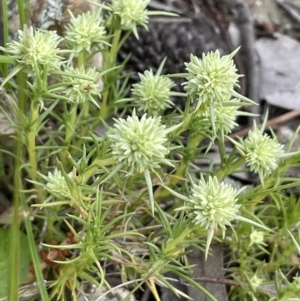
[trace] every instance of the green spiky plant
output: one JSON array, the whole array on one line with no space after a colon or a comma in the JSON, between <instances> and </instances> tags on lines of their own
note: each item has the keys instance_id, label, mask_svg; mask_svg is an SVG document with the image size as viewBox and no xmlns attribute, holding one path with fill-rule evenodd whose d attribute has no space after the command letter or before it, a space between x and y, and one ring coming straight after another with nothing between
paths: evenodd
<instances>
[{"instance_id":1,"label":"green spiky plant","mask_svg":"<svg viewBox=\"0 0 300 301\"><path fill-rule=\"evenodd\" d=\"M128 97L127 75L123 72L126 61L118 65L117 56L120 48L131 32L138 38L137 26L147 26L148 16L159 13L146 11L148 0L113 0L111 4L100 6L98 12L72 16L64 38L51 31L45 32L24 26L24 15L19 15L23 27L16 41L8 41L7 6L3 10L5 45L0 61L4 78L1 88L11 100L13 111L1 110L16 133L12 137L15 142L14 150L1 150L14 158L13 197L13 212L9 230L0 232L2 239L9 239L9 262L5 265L5 257L0 263L4 265L1 275L5 282L0 285L0 296L15 300L23 296L33 296L38 293L43 301L52 299L65 300L68 290L75 299L84 281L99 287L111 289L106 278L106 266L111 266L117 271L124 284L131 284L127 299L144 284L148 286L156 300L160 301L157 286L165 286L178 295L185 297L163 274L172 272L188 284L195 286L212 300L217 299L191 277L187 256L192 247L200 248L207 259L212 240L222 241L229 249L231 257L230 276L232 280L229 295L231 300L300 300L299 276L289 277L289 273L299 265L300 235L298 228L300 208L298 195L288 193L288 189L299 185L300 179L289 177L287 171L291 166L299 166L299 153L289 153L292 143L285 151L274 136L265 135L265 123L259 130L255 124L247 138L234 140L227 137L237 124L236 117L240 115L250 115L238 109L255 103L236 92L239 77L232 58L237 52L221 57L218 51L205 54L200 59L192 55L190 62L185 63L187 74L162 75L164 61L155 74L151 69L140 75L140 81L131 88L132 96ZM237 189L233 184L225 183L226 177L245 170L259 174L259 184ZM198 158L203 158L213 144L218 147L221 165L211 162L206 170L194 164ZM185 93L172 92L172 77L184 78ZM89 67L88 62L97 53L101 55L103 63L98 69ZM171 97L186 98L184 111L173 107ZM225 142L227 138L236 146L230 153L226 153ZM67 48L61 50L58 45L63 39ZM166 201L171 201L173 205L163 210ZM19 1L19 11L24 12L23 1ZM264 288L264 284L272 284L273 291ZM97 135L99 128L105 129L104 135Z\"/></svg>"}]
</instances>

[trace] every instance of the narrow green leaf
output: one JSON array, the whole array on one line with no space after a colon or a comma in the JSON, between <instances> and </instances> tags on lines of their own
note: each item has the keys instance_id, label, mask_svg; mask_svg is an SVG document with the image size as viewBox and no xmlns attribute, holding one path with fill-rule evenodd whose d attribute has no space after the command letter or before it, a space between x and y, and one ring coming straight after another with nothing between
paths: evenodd
<instances>
[{"instance_id":1,"label":"narrow green leaf","mask_svg":"<svg viewBox=\"0 0 300 301\"><path fill-rule=\"evenodd\" d=\"M8 283L9 275L11 271L8 258L10 253L10 230L5 229L0 229L0 298L4 297L8 295ZM27 280L28 271L29 272L31 257L27 236L20 232L20 248L19 252L20 260L19 272L20 278L15 280L20 284L23 283Z\"/></svg>"}]
</instances>

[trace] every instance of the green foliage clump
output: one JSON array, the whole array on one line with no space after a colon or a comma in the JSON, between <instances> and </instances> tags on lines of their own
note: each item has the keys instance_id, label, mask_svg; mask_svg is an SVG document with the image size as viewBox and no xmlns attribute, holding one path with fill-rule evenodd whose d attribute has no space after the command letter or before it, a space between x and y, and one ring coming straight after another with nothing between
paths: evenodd
<instances>
[{"instance_id":1,"label":"green foliage clump","mask_svg":"<svg viewBox=\"0 0 300 301\"><path fill-rule=\"evenodd\" d=\"M131 87L127 86L129 75L124 70L127 60L117 65L118 51L131 32L138 38L137 25L146 27L150 15L167 13L147 11L147 1L113 0L110 5L101 5L98 12L72 16L64 39L54 32L24 27L19 33L19 38L0 49L4 54L0 58L4 78L2 86L11 97L12 111L2 110L14 131L15 150L2 150L15 158L13 183L14 203L11 225L10 262L11 269L1 271L3 277L8 279L9 289L6 294L16 301L25 277L19 277L20 260L19 251L23 249L24 231L30 248L32 268L24 267L29 282L34 283L43 301L53 298L66 301L67 290L75 297L86 281L99 287L110 288L106 276L108 266L117 271L124 284L133 283L131 295L145 283L159 301L156 285L164 285L180 296L185 297L164 274L172 272L207 295L212 300L217 300L190 276L191 269L186 259L192 247L199 248L208 257L212 240L220 241L230 249L231 263L228 269L232 281L229 294L231 300L300 300L299 276L288 277L288 273L299 265L300 239L299 227L300 205L299 196L288 194L287 189L300 185L300 180L290 177L287 172L288 168L299 165L299 152L291 153L264 132L265 125L259 130L256 125L245 140L226 137L237 125L236 116L246 114L238 109L255 103L234 91L240 77L232 60L237 51L222 57L218 51L205 54L200 59L191 54L191 61L185 63L186 74L163 75L163 62L155 74L149 69L140 75L140 81ZM256 174L260 177L256 185L238 188L234 184L226 182L228 176L245 170ZM206 169L196 165L197 159L206 157L213 143L218 147L221 163L210 162ZM184 93L174 93L172 77L184 79ZM185 99L184 111L172 106L173 99L178 96ZM101 56L102 66L89 67L88 63L95 56ZM235 146L230 153L226 152L225 140L230 140ZM263 284L272 284L273 290L268 290ZM59 44L63 40L67 49L61 49ZM164 207L167 201L172 206Z\"/></svg>"}]
</instances>

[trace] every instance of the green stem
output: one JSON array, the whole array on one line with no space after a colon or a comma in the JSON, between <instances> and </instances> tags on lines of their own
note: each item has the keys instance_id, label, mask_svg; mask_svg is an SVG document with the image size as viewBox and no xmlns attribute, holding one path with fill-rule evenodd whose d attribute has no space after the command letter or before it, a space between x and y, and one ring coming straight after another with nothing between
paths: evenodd
<instances>
[{"instance_id":1,"label":"green stem","mask_svg":"<svg viewBox=\"0 0 300 301\"><path fill-rule=\"evenodd\" d=\"M76 121L77 113L77 109L78 105L77 104L73 104L75 105L72 105L70 119L68 125L66 129L65 143L69 146L72 138L74 134Z\"/></svg>"},{"instance_id":2,"label":"green stem","mask_svg":"<svg viewBox=\"0 0 300 301\"><path fill-rule=\"evenodd\" d=\"M74 135L76 121L77 113L77 109L78 105L76 104L72 104L70 118L66 125L66 129L65 138L64 144L66 148L62 151L61 155L61 159L62 163L65 168L68 166L68 154L71 142Z\"/></svg>"},{"instance_id":3,"label":"green stem","mask_svg":"<svg viewBox=\"0 0 300 301\"><path fill-rule=\"evenodd\" d=\"M18 5L18 12L20 23L20 29L23 29L26 22L25 17L25 11L26 11L24 6L24 2L26 1L23 0L19 0L17 1Z\"/></svg>"},{"instance_id":4,"label":"green stem","mask_svg":"<svg viewBox=\"0 0 300 301\"><path fill-rule=\"evenodd\" d=\"M193 158L192 153L199 144L202 141L203 137L199 135L193 137L189 137L189 140L187 144L187 148L188 150L181 161L180 164L175 173L170 179L166 185L171 188L177 184L179 180L181 180L186 174L187 169L190 162L190 158ZM154 197L157 200L161 200L170 195L170 193L165 189L161 186L156 190Z\"/></svg>"},{"instance_id":5,"label":"green stem","mask_svg":"<svg viewBox=\"0 0 300 301\"><path fill-rule=\"evenodd\" d=\"M183 132L187 130L189 124L192 118L193 117L198 115L202 113L204 109L204 105L202 104L196 112L191 112L190 114L187 108L189 107L189 99L187 102L187 106L186 106L184 114L181 123L184 125L178 129L176 133L178 135Z\"/></svg>"},{"instance_id":6,"label":"green stem","mask_svg":"<svg viewBox=\"0 0 300 301\"><path fill-rule=\"evenodd\" d=\"M101 167L107 166L115 164L115 159L113 158L109 158L107 159L95 159L91 165L85 172L82 176L78 176L76 179L77 184L78 183L81 183L83 180L83 178L86 183L90 177Z\"/></svg>"},{"instance_id":7,"label":"green stem","mask_svg":"<svg viewBox=\"0 0 300 301\"><path fill-rule=\"evenodd\" d=\"M33 101L30 110L30 116L29 116L31 127L27 136L28 142L28 150L30 166L30 176L32 180L36 181L37 179L37 165L36 144L36 137L38 129L39 123L39 105L37 101Z\"/></svg>"},{"instance_id":8,"label":"green stem","mask_svg":"<svg viewBox=\"0 0 300 301\"><path fill-rule=\"evenodd\" d=\"M87 99L82 105L82 109L81 114L82 112L81 119L80 117L82 124L81 122L80 129L80 136L76 143L77 148L79 149L82 147L83 141L83 137L87 134L88 130L88 125L87 127L89 116L89 102ZM72 154L73 156L73 153Z\"/></svg>"},{"instance_id":9,"label":"green stem","mask_svg":"<svg viewBox=\"0 0 300 301\"><path fill-rule=\"evenodd\" d=\"M8 31L9 33L8 26L8 8L7 1L2 1L2 11L3 29L3 40L4 46L7 44L8 40ZM7 64L3 64L3 76L5 79L8 73L8 66Z\"/></svg>"},{"instance_id":10,"label":"green stem","mask_svg":"<svg viewBox=\"0 0 300 301\"><path fill-rule=\"evenodd\" d=\"M34 236L31 222L29 217L28 216L24 219L27 236L29 244L29 246L31 253L32 261L34 268L36 279L39 285L39 290L43 301L47 301L50 299L49 298L46 287L44 283L44 278L40 263L40 259L36 245ZM26 201L24 197L22 197L22 205L23 209L25 212L29 212L28 206Z\"/></svg>"},{"instance_id":11,"label":"green stem","mask_svg":"<svg viewBox=\"0 0 300 301\"><path fill-rule=\"evenodd\" d=\"M22 188L21 175L21 159L23 156L23 146L20 140L22 136L22 130L18 128L17 133L17 144L14 171L14 198L13 213L11 230L10 243L10 248L11 252L10 259L10 283L9 300L14 301L18 300L19 270L20 262L19 264L20 240L20 232L19 228L20 222L19 212L20 206L20 192Z\"/></svg>"},{"instance_id":12,"label":"green stem","mask_svg":"<svg viewBox=\"0 0 300 301\"><path fill-rule=\"evenodd\" d=\"M245 158L242 157L237 160L237 161L230 165L224 164L222 165L218 171L216 171L215 176L219 179L223 179L228 175L232 174L233 173L245 163Z\"/></svg>"},{"instance_id":13,"label":"green stem","mask_svg":"<svg viewBox=\"0 0 300 301\"><path fill-rule=\"evenodd\" d=\"M72 188L72 195L76 203L79 203L79 198L80 198L76 184L84 184L85 183L92 177L99 168L103 166L107 166L115 164L115 159L113 158L109 158L105 159L95 159L92 163L90 167L84 172L84 174L77 176L75 182L76 180L76 183Z\"/></svg>"},{"instance_id":14,"label":"green stem","mask_svg":"<svg viewBox=\"0 0 300 301\"><path fill-rule=\"evenodd\" d=\"M91 101L87 100L83 103L82 104L82 118L81 118L83 122L80 126L80 137L84 137L86 135L87 131L87 127L86 125L88 120L90 108L90 102ZM83 51L79 54L78 61L78 67L84 66L86 56L84 51ZM80 148L82 144L82 139L79 139L77 145Z\"/></svg>"},{"instance_id":15,"label":"green stem","mask_svg":"<svg viewBox=\"0 0 300 301\"><path fill-rule=\"evenodd\" d=\"M119 51L119 50L125 42L127 39L132 33L132 31L127 31L123 36L118 45L117 51Z\"/></svg>"},{"instance_id":16,"label":"green stem","mask_svg":"<svg viewBox=\"0 0 300 301\"><path fill-rule=\"evenodd\" d=\"M121 34L121 30L120 29L116 29L114 33L112 44L111 48L109 53L106 53L107 57L104 58L104 61L106 64L105 68L108 69L113 67L116 65L116 61L119 47L119 43ZM109 114L109 106L108 101L111 88L107 88L103 93L99 113L99 118L105 120ZM108 73L107 75L106 73L106 78L110 78L110 73ZM108 79L109 84L112 83Z\"/></svg>"},{"instance_id":17,"label":"green stem","mask_svg":"<svg viewBox=\"0 0 300 301\"><path fill-rule=\"evenodd\" d=\"M85 56L86 58L84 50L80 52L77 59L77 64L78 68L79 68L85 65Z\"/></svg>"},{"instance_id":18,"label":"green stem","mask_svg":"<svg viewBox=\"0 0 300 301\"><path fill-rule=\"evenodd\" d=\"M186 227L180 234L178 237L166 244L164 251L166 254L169 253L174 256L177 255L178 250L181 249L181 244L184 239L191 233L191 229L188 227Z\"/></svg>"},{"instance_id":19,"label":"green stem","mask_svg":"<svg viewBox=\"0 0 300 301\"><path fill-rule=\"evenodd\" d=\"M176 170L175 177L173 177L170 184L173 185L174 185L178 182L180 178L185 176L186 174L187 169L190 162L190 158L193 158L193 154L192 154L199 144L203 139L203 137L199 135L192 137L190 136L187 144L187 148L188 150L180 164L179 168Z\"/></svg>"},{"instance_id":20,"label":"green stem","mask_svg":"<svg viewBox=\"0 0 300 301\"><path fill-rule=\"evenodd\" d=\"M82 116L81 120L83 121L81 125L80 136L80 138L84 137L86 134L88 130L87 123L88 125L89 113L89 102L87 99L82 105ZM82 139L79 139L78 148L82 143Z\"/></svg>"},{"instance_id":21,"label":"green stem","mask_svg":"<svg viewBox=\"0 0 300 301\"><path fill-rule=\"evenodd\" d=\"M114 35L112 45L110 52L110 67L116 66L115 65L115 64L117 56L119 46L119 42L121 34L121 30L120 29L116 29L114 33Z\"/></svg>"},{"instance_id":22,"label":"green stem","mask_svg":"<svg viewBox=\"0 0 300 301\"><path fill-rule=\"evenodd\" d=\"M108 114L108 100L109 90L106 90L103 92L101 104L99 112L99 117L101 120L105 120L107 118Z\"/></svg>"},{"instance_id":23,"label":"green stem","mask_svg":"<svg viewBox=\"0 0 300 301\"><path fill-rule=\"evenodd\" d=\"M10 247L11 253L9 258L10 262L9 296L9 300L16 301L19 299L18 294L20 258L19 254L20 250L20 232L19 228L20 222L20 217L19 212L21 203L20 200L22 196L21 194L22 186L22 178L21 171L22 159L24 158L23 135L23 124L17 124L16 131L17 138L16 141L15 157L14 176L13 180L14 182L13 207L13 212L11 229L10 238ZM26 75L20 71L17 78L17 80L20 88L18 92L18 109L20 112L20 114L25 114L26 104L26 96L24 92L24 88L26 87ZM16 122L20 123L20 120Z\"/></svg>"}]
</instances>

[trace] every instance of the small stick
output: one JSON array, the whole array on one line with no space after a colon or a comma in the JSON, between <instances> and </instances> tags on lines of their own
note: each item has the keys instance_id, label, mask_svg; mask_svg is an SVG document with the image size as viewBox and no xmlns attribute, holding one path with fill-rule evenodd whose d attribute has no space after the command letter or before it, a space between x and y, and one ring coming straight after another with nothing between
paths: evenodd
<instances>
[{"instance_id":1,"label":"small stick","mask_svg":"<svg viewBox=\"0 0 300 301\"><path fill-rule=\"evenodd\" d=\"M280 116L269 120L266 124L266 126L271 127L278 124L285 122L294 118L298 116L300 116L300 109L296 109ZM252 128L253 127L248 127L244 129L234 133L229 136L230 138L234 138L238 136L243 137L247 135L248 133ZM262 124L258 124L260 125L257 125L257 128L261 128Z\"/></svg>"}]
</instances>

